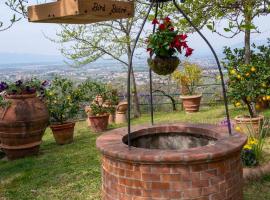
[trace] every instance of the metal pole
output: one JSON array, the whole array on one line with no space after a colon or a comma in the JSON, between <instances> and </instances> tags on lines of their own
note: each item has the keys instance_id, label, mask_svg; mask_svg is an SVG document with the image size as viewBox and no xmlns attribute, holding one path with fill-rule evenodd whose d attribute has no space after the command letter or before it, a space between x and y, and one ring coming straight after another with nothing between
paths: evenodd
<instances>
[{"instance_id":1,"label":"metal pole","mask_svg":"<svg viewBox=\"0 0 270 200\"><path fill-rule=\"evenodd\" d=\"M128 108L128 145L130 150L131 144L131 135L130 137L131 129L131 100L130 89L131 71L133 59L133 56L136 49L136 46L140 37L140 36L148 18L151 11L154 3L152 2L150 5L149 9L144 20L137 36L135 40L133 48L131 54L131 58L129 63L128 72L127 88L127 92Z\"/></svg>"},{"instance_id":2,"label":"metal pole","mask_svg":"<svg viewBox=\"0 0 270 200\"><path fill-rule=\"evenodd\" d=\"M184 17L189 23L198 33L203 39L207 44L211 50L215 58L218 68L220 74L222 87L223 91L224 102L227 119L228 127L229 134L232 135L232 131L230 117L228 106L228 101L226 93L226 89L224 80L224 76L222 70L218 57L214 49L210 43L206 38L201 32L193 23L189 18L185 12L180 8L176 1L177 0L173 0L173 2L175 6L178 10Z\"/></svg>"},{"instance_id":3,"label":"metal pole","mask_svg":"<svg viewBox=\"0 0 270 200\"><path fill-rule=\"evenodd\" d=\"M154 125L154 115L153 100L153 91L152 76L152 70L153 69L149 68L149 73L150 89L150 101L151 117L151 124ZM157 3L156 2L155 18L156 19L158 14L158 10L159 4ZM153 29L153 33L155 33L156 28L156 24L154 24ZM151 56L152 58L152 55Z\"/></svg>"}]
</instances>

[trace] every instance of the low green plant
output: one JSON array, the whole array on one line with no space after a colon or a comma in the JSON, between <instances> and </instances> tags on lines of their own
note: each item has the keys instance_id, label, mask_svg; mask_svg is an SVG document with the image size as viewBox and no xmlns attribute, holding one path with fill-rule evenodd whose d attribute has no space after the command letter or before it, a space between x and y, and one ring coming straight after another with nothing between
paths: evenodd
<instances>
[{"instance_id":1,"label":"low green plant","mask_svg":"<svg viewBox=\"0 0 270 200\"><path fill-rule=\"evenodd\" d=\"M248 131L248 140L242 151L242 155L241 153L243 164L246 166L250 167L258 165L263 159L263 149L265 144L266 138L266 136L268 136L270 129L270 125L269 120L264 120L264 122L260 125L259 129L255 129L255 127L251 125L252 126L246 126L246 127Z\"/></svg>"},{"instance_id":2,"label":"low green plant","mask_svg":"<svg viewBox=\"0 0 270 200\"><path fill-rule=\"evenodd\" d=\"M45 100L49 111L50 117L50 119L52 123L56 123L63 124L74 119L78 114L80 110L81 101L82 97L82 94L79 88L75 86L75 85L72 81L65 78L57 77L55 77L51 82L47 90L46 88L45 94L46 100Z\"/></svg>"},{"instance_id":3,"label":"low green plant","mask_svg":"<svg viewBox=\"0 0 270 200\"><path fill-rule=\"evenodd\" d=\"M267 46L259 46L253 45L253 49L251 53L251 63L246 65L245 60L245 49L237 49L232 50L226 46L224 50L225 57L224 62L224 66L228 71L229 80L228 81L228 96L233 102L236 107L243 105L247 106L251 118L258 116L255 107L257 102L262 101L270 101L270 39Z\"/></svg>"},{"instance_id":4,"label":"low green plant","mask_svg":"<svg viewBox=\"0 0 270 200\"><path fill-rule=\"evenodd\" d=\"M197 93L197 91L198 85L202 83L202 70L199 65L190 63L191 62L184 62L183 65L183 69L182 71L178 70L173 73L172 75L173 79L177 81L183 87L187 89L187 94L184 95L193 95Z\"/></svg>"}]
</instances>

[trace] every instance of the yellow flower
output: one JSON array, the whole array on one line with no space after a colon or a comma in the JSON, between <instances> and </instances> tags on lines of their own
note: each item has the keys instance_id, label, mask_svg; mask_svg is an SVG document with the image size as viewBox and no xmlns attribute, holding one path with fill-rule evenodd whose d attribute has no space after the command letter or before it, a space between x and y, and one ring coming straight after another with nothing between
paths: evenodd
<instances>
[{"instance_id":1,"label":"yellow flower","mask_svg":"<svg viewBox=\"0 0 270 200\"><path fill-rule=\"evenodd\" d=\"M237 127L236 125L235 130L239 132L241 131L241 128L238 126Z\"/></svg>"},{"instance_id":2,"label":"yellow flower","mask_svg":"<svg viewBox=\"0 0 270 200\"><path fill-rule=\"evenodd\" d=\"M256 68L255 67L251 67L251 71L254 72L256 71Z\"/></svg>"},{"instance_id":3,"label":"yellow flower","mask_svg":"<svg viewBox=\"0 0 270 200\"><path fill-rule=\"evenodd\" d=\"M67 100L71 100L71 96L69 96L68 95Z\"/></svg>"},{"instance_id":4,"label":"yellow flower","mask_svg":"<svg viewBox=\"0 0 270 200\"><path fill-rule=\"evenodd\" d=\"M236 108L237 107L240 107L242 105L240 104L242 103L239 102L235 103Z\"/></svg>"},{"instance_id":5,"label":"yellow flower","mask_svg":"<svg viewBox=\"0 0 270 200\"><path fill-rule=\"evenodd\" d=\"M233 76L236 72L233 68L230 72Z\"/></svg>"},{"instance_id":6,"label":"yellow flower","mask_svg":"<svg viewBox=\"0 0 270 200\"><path fill-rule=\"evenodd\" d=\"M240 79L241 79L241 75L237 75L237 78Z\"/></svg>"},{"instance_id":7,"label":"yellow flower","mask_svg":"<svg viewBox=\"0 0 270 200\"><path fill-rule=\"evenodd\" d=\"M244 149L251 150L252 148L253 147L248 144L247 143L244 147Z\"/></svg>"}]
</instances>

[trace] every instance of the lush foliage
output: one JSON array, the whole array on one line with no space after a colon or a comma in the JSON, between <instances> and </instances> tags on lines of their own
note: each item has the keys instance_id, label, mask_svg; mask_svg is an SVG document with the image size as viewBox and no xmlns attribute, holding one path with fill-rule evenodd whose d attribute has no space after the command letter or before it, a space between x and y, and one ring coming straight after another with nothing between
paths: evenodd
<instances>
[{"instance_id":1,"label":"lush foliage","mask_svg":"<svg viewBox=\"0 0 270 200\"><path fill-rule=\"evenodd\" d=\"M119 100L117 90L116 90L110 85L102 84L102 83L90 80L87 80L78 87L80 87L83 94L83 100L90 103L90 108L86 111L89 115L98 116L110 113L113 113L115 110L115 105L117 105Z\"/></svg>"},{"instance_id":2,"label":"lush foliage","mask_svg":"<svg viewBox=\"0 0 270 200\"><path fill-rule=\"evenodd\" d=\"M259 130L255 129L255 127L251 126L246 126L246 127L248 131L248 140L242 151L242 155L241 153L243 164L246 166L255 166L259 164L263 159L263 150L265 143L266 136L268 136L270 129L269 125L269 120L266 120L260 125Z\"/></svg>"},{"instance_id":3,"label":"lush foliage","mask_svg":"<svg viewBox=\"0 0 270 200\"><path fill-rule=\"evenodd\" d=\"M187 89L188 95L192 95L196 94L198 85L202 82L202 72L201 68L197 64L193 64L188 62L184 62L183 65L183 71L175 71L172 76L173 76L173 79L180 83L182 87L184 87Z\"/></svg>"},{"instance_id":4,"label":"lush foliage","mask_svg":"<svg viewBox=\"0 0 270 200\"><path fill-rule=\"evenodd\" d=\"M267 46L261 46L257 47L253 45L254 48L251 53L251 64L245 64L244 53L244 49L236 49L232 50L226 47L224 51L225 55L224 65L228 71L229 80L228 83L229 88L228 93L233 102L237 106L241 106L241 104L244 104L248 107L251 118L256 116L255 103L261 101L266 101L270 100L270 41Z\"/></svg>"},{"instance_id":5,"label":"lush foliage","mask_svg":"<svg viewBox=\"0 0 270 200\"><path fill-rule=\"evenodd\" d=\"M185 51L185 56L188 57L192 54L193 50L193 49L188 46L186 40L188 36L185 34L178 34L179 31L175 29L171 20L169 17L164 18L161 24L157 19L154 19L152 23L155 25L159 24L157 31L149 36L147 42L148 43L147 47L147 51L149 51L151 55L154 54L157 56L164 57L169 57L175 55L177 52L181 54Z\"/></svg>"},{"instance_id":6,"label":"lush foliage","mask_svg":"<svg viewBox=\"0 0 270 200\"><path fill-rule=\"evenodd\" d=\"M32 94L36 93L40 96L38 97L43 97L45 89L48 84L48 82L47 81L43 81L43 82L36 78L32 78L30 79L22 80L18 80L15 82L0 82L0 93L2 93L1 97L0 98L0 107L4 107L10 104L5 100L4 96L7 95L17 95Z\"/></svg>"},{"instance_id":7,"label":"lush foliage","mask_svg":"<svg viewBox=\"0 0 270 200\"><path fill-rule=\"evenodd\" d=\"M46 89L45 94L46 98L46 102L49 112L52 124L53 123L60 123L62 124L76 117L80 109L81 97L82 96L81 92L78 87L76 87L72 81L65 78L55 77L51 82L49 87Z\"/></svg>"}]
</instances>

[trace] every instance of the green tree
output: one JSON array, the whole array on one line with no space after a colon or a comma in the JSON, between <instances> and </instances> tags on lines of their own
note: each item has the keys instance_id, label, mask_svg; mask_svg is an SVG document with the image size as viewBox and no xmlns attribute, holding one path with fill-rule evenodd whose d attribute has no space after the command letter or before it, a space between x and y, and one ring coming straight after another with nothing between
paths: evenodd
<instances>
[{"instance_id":1,"label":"green tree","mask_svg":"<svg viewBox=\"0 0 270 200\"><path fill-rule=\"evenodd\" d=\"M24 16L25 18L26 14L25 3L27 3L27 1L25 0L7 0L3 2L5 3L4 4L9 7L12 11L13 12L12 16L9 21L4 21L1 17L0 20L0 32L3 31L4 31L10 28L17 22L21 20L21 16ZM19 15L20 17L16 16Z\"/></svg>"},{"instance_id":2,"label":"green tree","mask_svg":"<svg viewBox=\"0 0 270 200\"><path fill-rule=\"evenodd\" d=\"M129 63L132 58L131 55L134 43L137 33L137 31L145 14L147 6L141 3L136 3L136 7L135 16L132 18L101 22L95 24L75 26L71 25L63 25L61 31L57 33L58 38L52 41L58 42L62 44L61 51L63 55L71 61L76 66L84 65L92 62L104 56L109 57L121 63L128 68ZM134 108L134 116L139 118L140 112L139 101L137 91L136 81L132 65L131 79L132 83L132 89ZM138 47L139 47L143 44L141 41Z\"/></svg>"},{"instance_id":3,"label":"green tree","mask_svg":"<svg viewBox=\"0 0 270 200\"><path fill-rule=\"evenodd\" d=\"M190 17L197 27L202 28L206 27L221 36L228 38L232 38L241 33L244 33L245 59L245 64L250 64L251 60L251 33L259 33L259 29L254 23L254 19L257 17L264 16L270 13L270 0L211 0L213 1L205 0L185 0L180 6ZM178 15L174 15L176 19L179 19L179 25L183 28L188 28L190 27L186 20L182 18ZM163 15L176 11L172 4L168 4L163 11ZM225 27L219 28L221 20L227 22Z\"/></svg>"}]
</instances>

